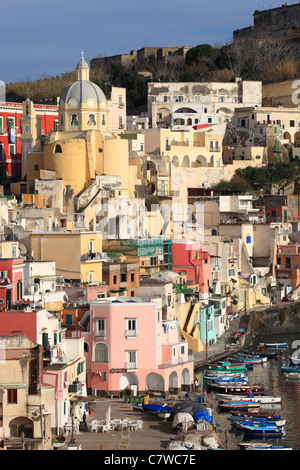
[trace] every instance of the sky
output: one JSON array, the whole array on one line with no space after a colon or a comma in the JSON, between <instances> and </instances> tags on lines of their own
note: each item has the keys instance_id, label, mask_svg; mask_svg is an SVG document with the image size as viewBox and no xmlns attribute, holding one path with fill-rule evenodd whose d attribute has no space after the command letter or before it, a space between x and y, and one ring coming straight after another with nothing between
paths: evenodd
<instances>
[{"instance_id":1,"label":"sky","mask_svg":"<svg viewBox=\"0 0 300 470\"><path fill-rule=\"evenodd\" d=\"M108 56L120 54L129 54L132 49L138 50L144 47L193 46L200 44L223 45L232 40L233 31L253 24L253 11L278 7L284 4L282 0L194 0L54 0L48 2L41 0L0 0L0 81L6 82L29 81L49 76L54 76L74 70L81 57L81 51L84 51L84 57L88 61L97 56ZM288 4L296 3L290 0Z\"/></svg>"}]
</instances>

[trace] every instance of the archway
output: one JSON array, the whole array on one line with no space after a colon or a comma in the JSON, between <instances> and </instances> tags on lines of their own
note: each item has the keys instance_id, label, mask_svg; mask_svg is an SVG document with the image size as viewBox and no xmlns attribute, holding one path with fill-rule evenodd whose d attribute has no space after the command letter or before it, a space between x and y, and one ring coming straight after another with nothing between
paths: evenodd
<instances>
[{"instance_id":1,"label":"archway","mask_svg":"<svg viewBox=\"0 0 300 470\"><path fill-rule=\"evenodd\" d=\"M291 136L289 132L284 132L283 137L284 139L289 141L289 144L291 144Z\"/></svg>"},{"instance_id":2,"label":"archway","mask_svg":"<svg viewBox=\"0 0 300 470\"><path fill-rule=\"evenodd\" d=\"M190 371L186 368L182 370L181 377L181 389L184 391L186 391L190 389L191 382Z\"/></svg>"},{"instance_id":3,"label":"archway","mask_svg":"<svg viewBox=\"0 0 300 470\"><path fill-rule=\"evenodd\" d=\"M300 132L296 132L294 136L294 145L297 149L298 148L300 147Z\"/></svg>"},{"instance_id":4,"label":"archway","mask_svg":"<svg viewBox=\"0 0 300 470\"><path fill-rule=\"evenodd\" d=\"M177 372L174 371L170 374L169 379L169 391L172 393L178 393L178 376Z\"/></svg>"},{"instance_id":5,"label":"archway","mask_svg":"<svg viewBox=\"0 0 300 470\"><path fill-rule=\"evenodd\" d=\"M179 167L179 160L177 156L173 156L172 161L172 165L175 167Z\"/></svg>"},{"instance_id":6,"label":"archway","mask_svg":"<svg viewBox=\"0 0 300 470\"><path fill-rule=\"evenodd\" d=\"M26 417L20 416L22 417L15 418L11 420L9 424L10 434L11 437L20 437L22 432L23 432L25 437L28 438L33 438L34 436L33 430L34 426L33 425L33 421Z\"/></svg>"},{"instance_id":7,"label":"archway","mask_svg":"<svg viewBox=\"0 0 300 470\"><path fill-rule=\"evenodd\" d=\"M122 375L120 379L120 386L119 384L120 390L131 390L132 388L132 386L136 386L138 391L138 379L136 375L136 374L128 372Z\"/></svg>"},{"instance_id":8,"label":"archway","mask_svg":"<svg viewBox=\"0 0 300 470\"><path fill-rule=\"evenodd\" d=\"M185 155L183 159L182 165L181 166L185 168L189 168L190 166L190 159L188 155Z\"/></svg>"},{"instance_id":9,"label":"archway","mask_svg":"<svg viewBox=\"0 0 300 470\"><path fill-rule=\"evenodd\" d=\"M198 167L207 167L207 159L206 157L202 155L198 155L197 159L196 157L195 166Z\"/></svg>"},{"instance_id":10,"label":"archway","mask_svg":"<svg viewBox=\"0 0 300 470\"><path fill-rule=\"evenodd\" d=\"M165 391L165 386L163 377L156 373L151 373L147 375L146 380L146 389L152 391L161 391L161 392Z\"/></svg>"}]
</instances>

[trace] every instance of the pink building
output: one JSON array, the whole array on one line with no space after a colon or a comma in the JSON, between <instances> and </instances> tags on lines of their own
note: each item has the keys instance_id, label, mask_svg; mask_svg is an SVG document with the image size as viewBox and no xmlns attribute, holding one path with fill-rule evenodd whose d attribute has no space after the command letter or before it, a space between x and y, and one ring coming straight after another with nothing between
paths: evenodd
<instances>
[{"instance_id":1,"label":"pink building","mask_svg":"<svg viewBox=\"0 0 300 470\"><path fill-rule=\"evenodd\" d=\"M87 382L88 392L102 394L115 391L132 390L134 394L143 393L147 391L164 393L170 391L189 390L193 381L193 358L188 355L188 347L187 342L178 340L178 325L176 321L162 320L162 314L161 299L150 299L119 297L92 301L90 310L82 320L80 324L85 325L86 330L83 334L86 342L85 346L87 371Z\"/></svg>"},{"instance_id":2,"label":"pink building","mask_svg":"<svg viewBox=\"0 0 300 470\"><path fill-rule=\"evenodd\" d=\"M205 296L207 296L212 286L212 274L210 253L203 250L201 243L183 239L172 241L172 270L175 272L185 272L187 279L187 287L196 289Z\"/></svg>"},{"instance_id":3,"label":"pink building","mask_svg":"<svg viewBox=\"0 0 300 470\"><path fill-rule=\"evenodd\" d=\"M11 258L13 259L0 259L0 307L8 310L11 309L13 302L21 299L23 294L23 271L24 267L23 264L23 260L19 259Z\"/></svg>"}]
</instances>

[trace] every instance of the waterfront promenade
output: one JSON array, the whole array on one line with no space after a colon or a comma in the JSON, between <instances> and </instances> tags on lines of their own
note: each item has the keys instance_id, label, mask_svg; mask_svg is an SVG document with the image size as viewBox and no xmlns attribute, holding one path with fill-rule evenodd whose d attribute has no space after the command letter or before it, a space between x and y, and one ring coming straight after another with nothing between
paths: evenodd
<instances>
[{"instance_id":1,"label":"waterfront promenade","mask_svg":"<svg viewBox=\"0 0 300 470\"><path fill-rule=\"evenodd\" d=\"M93 398L94 408L94 414L87 416L87 428L80 430L79 434L74 434L74 439L77 445L80 445L82 450L124 451L128 450L137 451L141 450L152 451L166 449L167 443L176 436L176 432L172 427L171 421L163 421L154 416L148 414L133 410L130 404L125 404L124 398L103 398L97 397ZM231 339L236 331L244 325L244 316L240 315L230 322L230 327L227 331L226 336L219 338L217 343L198 353L194 353L195 363L195 371L207 362L212 362L224 358L237 352L243 347L238 344L232 344ZM138 431L122 430L118 430L106 432L90 432L89 426L93 420L104 420L107 411L110 406L112 419L123 419L134 420L141 419L143 422L143 429ZM166 398L165 402L172 403L185 400L185 392L181 392L180 394L172 396ZM66 445L60 449L66 450L67 446L71 439L71 433L66 437ZM197 393L191 393L191 399L197 400ZM161 401L161 397L156 399Z\"/></svg>"}]
</instances>

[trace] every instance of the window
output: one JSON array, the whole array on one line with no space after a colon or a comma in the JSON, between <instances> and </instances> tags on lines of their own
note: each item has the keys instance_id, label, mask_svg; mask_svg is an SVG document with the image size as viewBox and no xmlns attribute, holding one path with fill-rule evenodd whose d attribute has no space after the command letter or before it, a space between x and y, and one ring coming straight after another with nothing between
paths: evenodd
<instances>
[{"instance_id":1,"label":"window","mask_svg":"<svg viewBox=\"0 0 300 470\"><path fill-rule=\"evenodd\" d=\"M7 120L7 129L9 129L14 128L14 124L15 122L14 117L8 117Z\"/></svg>"},{"instance_id":2,"label":"window","mask_svg":"<svg viewBox=\"0 0 300 470\"><path fill-rule=\"evenodd\" d=\"M57 121L56 119L54 122L54 131L58 131L59 123L58 119Z\"/></svg>"},{"instance_id":3,"label":"window","mask_svg":"<svg viewBox=\"0 0 300 470\"><path fill-rule=\"evenodd\" d=\"M286 268L290 269L291 267L291 258L287 257L286 260Z\"/></svg>"},{"instance_id":4,"label":"window","mask_svg":"<svg viewBox=\"0 0 300 470\"><path fill-rule=\"evenodd\" d=\"M121 282L126 282L127 280L127 274L125 273L121 273Z\"/></svg>"},{"instance_id":5,"label":"window","mask_svg":"<svg viewBox=\"0 0 300 470\"><path fill-rule=\"evenodd\" d=\"M17 404L17 389L8 389L7 392L7 404Z\"/></svg>"},{"instance_id":6,"label":"window","mask_svg":"<svg viewBox=\"0 0 300 470\"><path fill-rule=\"evenodd\" d=\"M96 320L96 336L99 336L104 337L106 334L106 320L105 318L101 318Z\"/></svg>"},{"instance_id":7,"label":"window","mask_svg":"<svg viewBox=\"0 0 300 470\"><path fill-rule=\"evenodd\" d=\"M9 156L13 157L14 155L15 157L15 145L11 144L9 146Z\"/></svg>"},{"instance_id":8,"label":"window","mask_svg":"<svg viewBox=\"0 0 300 470\"><path fill-rule=\"evenodd\" d=\"M295 127L295 121L294 120L290 120L290 127Z\"/></svg>"},{"instance_id":9,"label":"window","mask_svg":"<svg viewBox=\"0 0 300 470\"><path fill-rule=\"evenodd\" d=\"M271 213L271 217L274 218L276 217L276 210L272 210Z\"/></svg>"},{"instance_id":10,"label":"window","mask_svg":"<svg viewBox=\"0 0 300 470\"><path fill-rule=\"evenodd\" d=\"M65 321L66 325L72 325L73 323L73 315L71 314L67 314L65 317Z\"/></svg>"},{"instance_id":11,"label":"window","mask_svg":"<svg viewBox=\"0 0 300 470\"><path fill-rule=\"evenodd\" d=\"M135 278L135 277L134 273L131 273L131 282L134 282Z\"/></svg>"},{"instance_id":12,"label":"window","mask_svg":"<svg viewBox=\"0 0 300 470\"><path fill-rule=\"evenodd\" d=\"M0 144L0 161L3 161L4 159L5 154L4 153L4 148L3 144Z\"/></svg>"},{"instance_id":13,"label":"window","mask_svg":"<svg viewBox=\"0 0 300 470\"><path fill-rule=\"evenodd\" d=\"M126 352L126 361L127 369L137 369L137 351L132 351L132 350Z\"/></svg>"},{"instance_id":14,"label":"window","mask_svg":"<svg viewBox=\"0 0 300 470\"><path fill-rule=\"evenodd\" d=\"M72 114L71 123L70 121L70 126L79 126L79 123L77 114Z\"/></svg>"},{"instance_id":15,"label":"window","mask_svg":"<svg viewBox=\"0 0 300 470\"><path fill-rule=\"evenodd\" d=\"M185 346L181 346L181 354L184 354L185 352Z\"/></svg>"},{"instance_id":16,"label":"window","mask_svg":"<svg viewBox=\"0 0 300 470\"><path fill-rule=\"evenodd\" d=\"M60 145L58 143L55 148L55 153L62 153L62 149Z\"/></svg>"},{"instance_id":17,"label":"window","mask_svg":"<svg viewBox=\"0 0 300 470\"><path fill-rule=\"evenodd\" d=\"M93 283L94 281L94 272L90 272L89 275L89 283Z\"/></svg>"},{"instance_id":18,"label":"window","mask_svg":"<svg viewBox=\"0 0 300 470\"><path fill-rule=\"evenodd\" d=\"M95 115L93 114L89 114L89 117L87 123L88 126L96 126L96 124Z\"/></svg>"},{"instance_id":19,"label":"window","mask_svg":"<svg viewBox=\"0 0 300 470\"><path fill-rule=\"evenodd\" d=\"M137 319L133 318L126 320L126 337L136 337L137 335Z\"/></svg>"},{"instance_id":20,"label":"window","mask_svg":"<svg viewBox=\"0 0 300 470\"><path fill-rule=\"evenodd\" d=\"M34 170L37 171L39 170L39 165L34 165Z\"/></svg>"},{"instance_id":21,"label":"window","mask_svg":"<svg viewBox=\"0 0 300 470\"><path fill-rule=\"evenodd\" d=\"M117 275L113 275L113 284L116 285L117 283Z\"/></svg>"},{"instance_id":22,"label":"window","mask_svg":"<svg viewBox=\"0 0 300 470\"><path fill-rule=\"evenodd\" d=\"M95 347L95 362L102 363L108 363L108 346L104 343L97 343Z\"/></svg>"},{"instance_id":23,"label":"window","mask_svg":"<svg viewBox=\"0 0 300 470\"><path fill-rule=\"evenodd\" d=\"M235 269L229 269L228 273L230 277L235 276Z\"/></svg>"},{"instance_id":24,"label":"window","mask_svg":"<svg viewBox=\"0 0 300 470\"><path fill-rule=\"evenodd\" d=\"M281 257L277 257L277 264L280 265L281 263Z\"/></svg>"},{"instance_id":25,"label":"window","mask_svg":"<svg viewBox=\"0 0 300 470\"><path fill-rule=\"evenodd\" d=\"M251 236L246 236L246 243L249 244L251 243Z\"/></svg>"}]
</instances>

